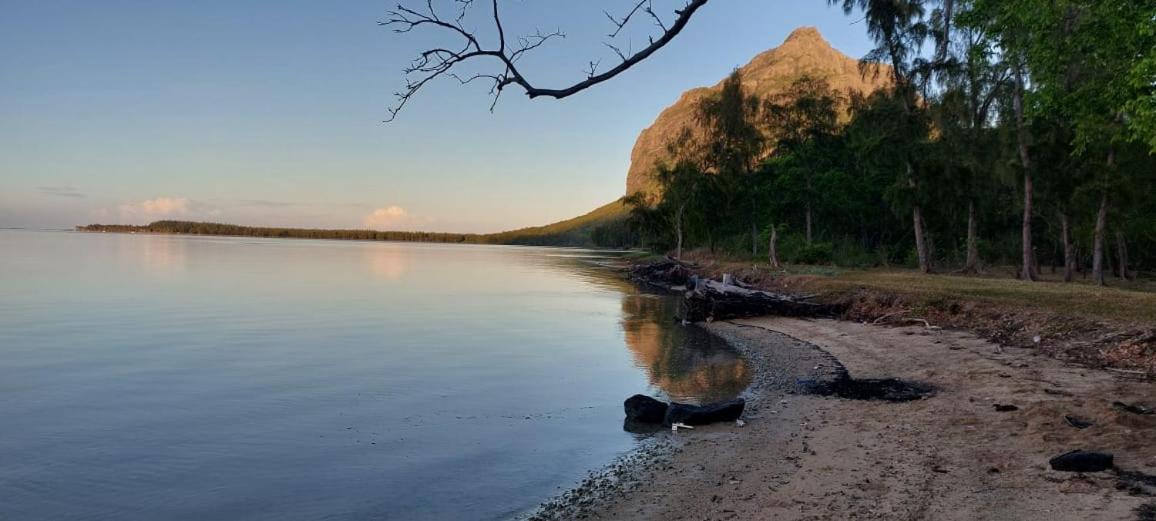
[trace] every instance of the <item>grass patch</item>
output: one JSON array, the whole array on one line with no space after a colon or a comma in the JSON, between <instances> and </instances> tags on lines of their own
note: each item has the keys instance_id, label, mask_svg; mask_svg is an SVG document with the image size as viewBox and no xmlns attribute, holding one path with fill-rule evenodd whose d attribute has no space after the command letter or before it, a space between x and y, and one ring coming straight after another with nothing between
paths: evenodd
<instances>
[{"instance_id":1,"label":"grass patch","mask_svg":"<svg viewBox=\"0 0 1156 521\"><path fill-rule=\"evenodd\" d=\"M971 300L996 304L1036 308L1064 314L1075 314L1110 319L1156 323L1156 292L1152 292L1150 282L1129 283L1127 288L1101 287L1082 282L1068 283L1050 281L1026 282L1011 278L975 277L952 275L925 275L912 271L845 271L833 276L814 280L814 287L827 291L844 292L863 287L908 296L930 304L952 300Z\"/></svg>"}]
</instances>

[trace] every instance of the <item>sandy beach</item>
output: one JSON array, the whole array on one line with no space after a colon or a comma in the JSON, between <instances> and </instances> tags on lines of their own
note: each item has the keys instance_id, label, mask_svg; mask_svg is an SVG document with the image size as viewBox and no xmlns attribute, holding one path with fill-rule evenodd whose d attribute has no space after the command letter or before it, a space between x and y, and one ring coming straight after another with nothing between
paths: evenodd
<instances>
[{"instance_id":1,"label":"sandy beach","mask_svg":"<svg viewBox=\"0 0 1156 521\"><path fill-rule=\"evenodd\" d=\"M635 457L619 465L612 474L591 480L539 514L546 519L726 520L731 519L820 520L868 519L1021 520L1151 519L1156 497L1156 416L1123 411L1112 402L1156 406L1156 384L1125 373L1089 369L1048 358L1031 349L1001 347L965 332L916 326L884 327L846 321L758 318L710 324L709 328L739 349L756 370L744 427L729 424L656 435L656 444L670 449L657 458ZM799 379L827 379L840 363L855 378L895 377L928 383L938 388L934 397L906 403L848 400L800 393ZM1048 459L1076 448L1114 453L1118 472L1073 473L1050 470ZM1082 430L1069 424L1065 415L1095 424ZM1016 411L998 412L994 404L1015 405Z\"/></svg>"}]
</instances>

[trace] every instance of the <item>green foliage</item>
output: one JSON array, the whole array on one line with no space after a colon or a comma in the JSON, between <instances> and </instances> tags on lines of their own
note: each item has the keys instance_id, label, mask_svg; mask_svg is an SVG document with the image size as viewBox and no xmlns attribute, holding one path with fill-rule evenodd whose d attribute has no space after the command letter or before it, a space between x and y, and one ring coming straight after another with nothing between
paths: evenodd
<instances>
[{"instance_id":1,"label":"green foliage","mask_svg":"<svg viewBox=\"0 0 1156 521\"><path fill-rule=\"evenodd\" d=\"M492 234L485 234L478 236L477 241L481 243L546 246L585 246L598 245L593 239L593 231L601 227L607 226L616 221L624 221L627 217L627 211L621 201L615 201L598 208L584 215L544 226L526 228Z\"/></svg>"},{"instance_id":2,"label":"green foliage","mask_svg":"<svg viewBox=\"0 0 1156 521\"><path fill-rule=\"evenodd\" d=\"M813 243L809 245L803 244L788 258L788 262L806 264L829 264L833 262L833 244L824 242L822 243Z\"/></svg>"}]
</instances>

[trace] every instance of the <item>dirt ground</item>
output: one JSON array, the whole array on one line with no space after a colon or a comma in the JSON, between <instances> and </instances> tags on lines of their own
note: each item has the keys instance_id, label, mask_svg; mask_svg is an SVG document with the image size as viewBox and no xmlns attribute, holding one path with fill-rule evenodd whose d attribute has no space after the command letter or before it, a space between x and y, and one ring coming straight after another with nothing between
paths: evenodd
<instances>
[{"instance_id":1,"label":"dirt ground","mask_svg":"<svg viewBox=\"0 0 1156 521\"><path fill-rule=\"evenodd\" d=\"M916 326L884 327L846 321L789 319L772 317L711 324L710 329L731 341L759 371L750 390L746 427L727 424L657 435L675 448L658 466L639 463L631 478L621 478L592 497L578 498L582 508L568 511L563 518L654 520L837 520L862 519L995 520L1140 520L1156 501L1156 416L1121 411L1112 402L1156 406L1156 383L1123 373L1084 368L1041 355L1034 349L1001 347L967 333ZM840 362L854 378L897 377L933 384L939 391L931 398L905 403L848 400L797 393L799 375L821 379ZM1117 467L1125 471L1081 474L1052 471L1048 459L1073 449L1113 452ZM1095 423L1082 430L1068 424L1065 414ZM994 404L1015 405L1019 410L997 413Z\"/></svg>"}]
</instances>

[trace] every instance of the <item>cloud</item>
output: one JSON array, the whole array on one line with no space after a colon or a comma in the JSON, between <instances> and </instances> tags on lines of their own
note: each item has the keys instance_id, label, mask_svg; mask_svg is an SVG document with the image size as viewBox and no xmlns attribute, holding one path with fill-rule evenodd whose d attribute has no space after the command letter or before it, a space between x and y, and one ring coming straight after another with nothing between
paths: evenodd
<instances>
[{"instance_id":1,"label":"cloud","mask_svg":"<svg viewBox=\"0 0 1156 521\"><path fill-rule=\"evenodd\" d=\"M239 201L242 206L248 206L266 208L282 208L302 206L302 203L267 200L253 199Z\"/></svg>"},{"instance_id":2,"label":"cloud","mask_svg":"<svg viewBox=\"0 0 1156 521\"><path fill-rule=\"evenodd\" d=\"M157 217L179 215L184 215L189 213L189 200L185 198L160 197L137 202L125 203L119 206L119 210L122 215L135 216Z\"/></svg>"},{"instance_id":3,"label":"cloud","mask_svg":"<svg viewBox=\"0 0 1156 521\"><path fill-rule=\"evenodd\" d=\"M403 207L392 205L387 207L377 208L364 217L362 221L363 225L371 229L384 230L395 229L399 227L407 227L415 223L415 218L406 211Z\"/></svg>"},{"instance_id":4,"label":"cloud","mask_svg":"<svg viewBox=\"0 0 1156 521\"><path fill-rule=\"evenodd\" d=\"M146 222L159 219L167 218L195 216L200 217L210 217L220 215L220 210L212 206L197 202L181 197L158 197L141 201L124 203L118 206L117 211L123 221L130 222Z\"/></svg>"},{"instance_id":5,"label":"cloud","mask_svg":"<svg viewBox=\"0 0 1156 521\"><path fill-rule=\"evenodd\" d=\"M84 198L87 197L76 188L71 186L41 186L36 188L37 191L44 195L72 198Z\"/></svg>"}]
</instances>

